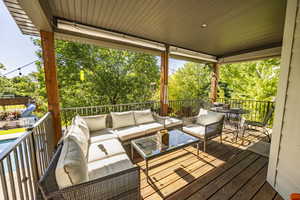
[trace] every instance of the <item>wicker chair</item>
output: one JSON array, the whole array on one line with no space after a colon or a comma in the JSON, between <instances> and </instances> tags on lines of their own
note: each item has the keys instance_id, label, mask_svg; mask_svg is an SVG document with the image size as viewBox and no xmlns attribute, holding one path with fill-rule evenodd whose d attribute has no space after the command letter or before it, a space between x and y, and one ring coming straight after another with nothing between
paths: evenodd
<instances>
[{"instance_id":1,"label":"wicker chair","mask_svg":"<svg viewBox=\"0 0 300 200\"><path fill-rule=\"evenodd\" d=\"M224 114L214 112L205 110L204 109L200 109L199 115L193 117L187 118L184 120L184 124L183 131L194 136L199 138L200 139L204 142L204 152L206 152L206 145L207 141L216 137L220 136L220 141L222 144L222 134L224 119ZM213 116L208 116L206 117L211 119L201 120L199 120L200 117L205 118L205 117L206 116L201 114L202 111L209 113L211 115L215 115L212 117Z\"/></svg>"},{"instance_id":2,"label":"wicker chair","mask_svg":"<svg viewBox=\"0 0 300 200\"><path fill-rule=\"evenodd\" d=\"M56 180L55 175L55 171L57 163L58 162L62 147L61 144L57 149L45 173L41 178L38 184L38 186L42 195L41 196L45 199L51 199L55 200L59 199L70 200L89 200L93 199L106 200L116 199L129 200L140 199L140 172L139 167L136 166L132 168L113 174L93 180L61 189L59 189Z\"/></svg>"}]
</instances>

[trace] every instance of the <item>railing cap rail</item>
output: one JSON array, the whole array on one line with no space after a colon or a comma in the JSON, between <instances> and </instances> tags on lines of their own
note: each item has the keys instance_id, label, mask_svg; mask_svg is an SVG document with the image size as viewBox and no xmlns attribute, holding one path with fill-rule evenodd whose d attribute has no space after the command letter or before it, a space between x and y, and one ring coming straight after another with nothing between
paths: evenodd
<instances>
[{"instance_id":1,"label":"railing cap rail","mask_svg":"<svg viewBox=\"0 0 300 200\"><path fill-rule=\"evenodd\" d=\"M81 109L90 108L94 108L109 107L107 106L111 107L124 106L137 105L141 104L154 103L159 103L159 101L148 101L144 102L138 102L134 103L118 104L110 104L95 106L90 106L76 107L72 107L62 108L62 110L66 110Z\"/></svg>"},{"instance_id":2,"label":"railing cap rail","mask_svg":"<svg viewBox=\"0 0 300 200\"><path fill-rule=\"evenodd\" d=\"M9 155L20 143L32 133L32 131L26 131L23 135L18 138L11 144L0 153L0 162L8 156L6 155Z\"/></svg>"},{"instance_id":3,"label":"railing cap rail","mask_svg":"<svg viewBox=\"0 0 300 200\"><path fill-rule=\"evenodd\" d=\"M216 98L218 99L216 100L221 99L232 101L248 101L261 102L265 102L268 103L266 102L275 103L275 101L265 100L261 100L247 99L239 99L225 98Z\"/></svg>"}]
</instances>

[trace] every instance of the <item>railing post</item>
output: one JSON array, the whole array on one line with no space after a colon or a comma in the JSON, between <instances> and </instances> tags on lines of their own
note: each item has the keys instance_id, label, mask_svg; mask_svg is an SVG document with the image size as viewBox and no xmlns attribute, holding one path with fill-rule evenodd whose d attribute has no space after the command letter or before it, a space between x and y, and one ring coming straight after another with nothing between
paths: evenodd
<instances>
[{"instance_id":1,"label":"railing post","mask_svg":"<svg viewBox=\"0 0 300 200\"><path fill-rule=\"evenodd\" d=\"M43 60L44 64L45 76L45 81L47 93L48 103L48 110L52 113L53 119L53 125L55 132L55 137L54 141L56 145L58 141L62 135L61 122L60 110L59 101L58 82L57 78L56 61L55 54L54 33L45 31L40 31L42 46Z\"/></svg>"},{"instance_id":2,"label":"railing post","mask_svg":"<svg viewBox=\"0 0 300 200\"><path fill-rule=\"evenodd\" d=\"M163 116L166 116L168 113L168 73L169 55L169 47L170 46L166 45L166 49L164 53L163 51L161 54L161 69L160 88L160 95L161 113L159 113Z\"/></svg>"},{"instance_id":3,"label":"railing post","mask_svg":"<svg viewBox=\"0 0 300 200\"><path fill-rule=\"evenodd\" d=\"M211 82L211 86L210 97L212 102L216 102L217 98L218 86L219 76L219 72L220 64L216 63L215 62L212 66L212 71Z\"/></svg>"}]
</instances>

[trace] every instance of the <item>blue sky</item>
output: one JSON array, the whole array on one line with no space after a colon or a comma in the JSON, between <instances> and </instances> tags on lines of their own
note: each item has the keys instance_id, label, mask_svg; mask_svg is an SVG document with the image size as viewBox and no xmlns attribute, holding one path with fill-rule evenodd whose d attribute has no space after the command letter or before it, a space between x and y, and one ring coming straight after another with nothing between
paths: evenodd
<instances>
[{"instance_id":1,"label":"blue sky","mask_svg":"<svg viewBox=\"0 0 300 200\"><path fill-rule=\"evenodd\" d=\"M38 59L35 53L36 48L33 43L30 36L22 35L22 34L11 16L5 6L2 0L0 0L0 62L6 67L6 71L1 71L2 74L24 65ZM170 59L169 63L169 67L173 71L177 69L187 62L179 60ZM35 66L34 64L21 70L22 74L26 74L36 70ZM8 77L17 76L19 72L16 72L9 75Z\"/></svg>"},{"instance_id":2,"label":"blue sky","mask_svg":"<svg viewBox=\"0 0 300 200\"><path fill-rule=\"evenodd\" d=\"M22 35L22 34L16 24L6 8L2 0L0 0L0 63L4 64L7 69L6 71L9 71L25 64L33 61L37 59L37 57L35 54L35 47L32 42L29 36ZM31 64L31 66L24 69L22 73L26 74L27 73L35 70L35 66ZM10 75L9 77L18 75L18 72L17 72Z\"/></svg>"}]
</instances>

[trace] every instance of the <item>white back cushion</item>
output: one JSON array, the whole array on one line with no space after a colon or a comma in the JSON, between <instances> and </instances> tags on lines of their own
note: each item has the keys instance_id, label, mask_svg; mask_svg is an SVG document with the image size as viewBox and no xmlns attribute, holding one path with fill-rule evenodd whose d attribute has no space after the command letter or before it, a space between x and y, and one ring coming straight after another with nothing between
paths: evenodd
<instances>
[{"instance_id":1,"label":"white back cushion","mask_svg":"<svg viewBox=\"0 0 300 200\"><path fill-rule=\"evenodd\" d=\"M214 112L204 109L201 108L199 112L198 117L196 123L203 125L212 124L210 123L219 122L224 116L224 115L220 113Z\"/></svg>"},{"instance_id":2,"label":"white back cushion","mask_svg":"<svg viewBox=\"0 0 300 200\"><path fill-rule=\"evenodd\" d=\"M113 129L115 129L125 127L131 126L135 125L135 121L133 112L131 111L127 111L129 112L111 112L112 121Z\"/></svg>"},{"instance_id":3,"label":"white back cushion","mask_svg":"<svg viewBox=\"0 0 300 200\"><path fill-rule=\"evenodd\" d=\"M137 124L141 124L154 122L155 121L153 117L152 113L150 109L146 110L136 111L133 112L134 114L135 119L136 123Z\"/></svg>"},{"instance_id":4,"label":"white back cushion","mask_svg":"<svg viewBox=\"0 0 300 200\"><path fill-rule=\"evenodd\" d=\"M72 138L68 137L64 138L64 142L60 156L56 167L55 174L57 183L60 189L77 184L88 181L88 175L87 164L86 159L81 150L81 149L77 143Z\"/></svg>"},{"instance_id":5,"label":"white back cushion","mask_svg":"<svg viewBox=\"0 0 300 200\"><path fill-rule=\"evenodd\" d=\"M84 133L87 137L88 139L90 136L90 132L89 128L87 124L83 118L81 116L77 115L77 117L76 115L73 121L73 124L79 126L79 127Z\"/></svg>"},{"instance_id":6,"label":"white back cushion","mask_svg":"<svg viewBox=\"0 0 300 200\"><path fill-rule=\"evenodd\" d=\"M95 115L93 116L86 116L82 117L86 123L90 131L98 131L106 128L106 119L107 115Z\"/></svg>"},{"instance_id":7,"label":"white back cushion","mask_svg":"<svg viewBox=\"0 0 300 200\"><path fill-rule=\"evenodd\" d=\"M77 125L73 124L69 130L66 137L71 137L73 138L75 142L77 142L81 149L85 157L86 156L87 156L88 149L89 143L89 139L82 129Z\"/></svg>"}]
</instances>

